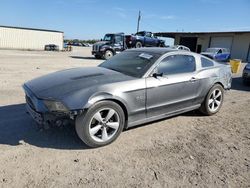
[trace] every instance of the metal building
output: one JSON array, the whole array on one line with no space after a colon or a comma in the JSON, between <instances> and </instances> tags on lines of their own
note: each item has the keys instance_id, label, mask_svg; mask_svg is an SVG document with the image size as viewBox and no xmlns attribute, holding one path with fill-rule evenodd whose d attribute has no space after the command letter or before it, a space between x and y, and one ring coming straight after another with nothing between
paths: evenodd
<instances>
[{"instance_id":1,"label":"metal building","mask_svg":"<svg viewBox=\"0 0 250 188\"><path fill-rule=\"evenodd\" d=\"M49 44L53 44L58 45L60 50L64 49L63 48L63 43L64 33L60 31L48 30L42 29L28 28L18 27L4 26L0 26L0 49L13 49L34 50L44 50L45 45Z\"/></svg>"},{"instance_id":2,"label":"metal building","mask_svg":"<svg viewBox=\"0 0 250 188\"><path fill-rule=\"evenodd\" d=\"M164 32L156 33L157 36L167 37L170 38L174 38L175 40L175 45L183 45L189 47L191 51L193 51L199 53L205 51L207 48L212 47L217 47L226 48L230 49L231 53L231 58L240 59L250 62L250 31L236 31L234 32Z\"/></svg>"}]
</instances>

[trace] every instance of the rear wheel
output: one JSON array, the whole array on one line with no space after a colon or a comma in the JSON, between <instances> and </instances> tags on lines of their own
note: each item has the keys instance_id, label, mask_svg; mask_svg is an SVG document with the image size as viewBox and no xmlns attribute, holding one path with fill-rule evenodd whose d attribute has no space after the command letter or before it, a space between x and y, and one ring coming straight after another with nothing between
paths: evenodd
<instances>
[{"instance_id":1,"label":"rear wheel","mask_svg":"<svg viewBox=\"0 0 250 188\"><path fill-rule=\"evenodd\" d=\"M104 146L111 143L119 136L123 129L125 121L124 113L121 107L116 103L109 101L102 101L95 104L84 114L77 117L76 122L76 131L78 135L85 144L91 147L97 147Z\"/></svg>"},{"instance_id":2,"label":"rear wheel","mask_svg":"<svg viewBox=\"0 0 250 188\"><path fill-rule=\"evenodd\" d=\"M164 47L164 45L165 44L161 43L157 46L160 47Z\"/></svg>"},{"instance_id":3,"label":"rear wheel","mask_svg":"<svg viewBox=\"0 0 250 188\"><path fill-rule=\"evenodd\" d=\"M104 57L106 60L109 59L114 56L113 52L110 50L106 50L106 53L105 51Z\"/></svg>"},{"instance_id":4,"label":"rear wheel","mask_svg":"<svg viewBox=\"0 0 250 188\"><path fill-rule=\"evenodd\" d=\"M200 108L200 110L203 114L208 115L212 115L217 113L220 109L222 105L224 97L224 90L222 86L218 84L216 84L211 88L206 97Z\"/></svg>"}]
</instances>

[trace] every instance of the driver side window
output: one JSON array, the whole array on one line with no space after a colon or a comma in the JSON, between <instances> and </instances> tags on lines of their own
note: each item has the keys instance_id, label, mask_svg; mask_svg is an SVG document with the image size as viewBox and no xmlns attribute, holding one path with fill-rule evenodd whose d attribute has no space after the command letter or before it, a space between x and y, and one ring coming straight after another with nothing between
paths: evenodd
<instances>
[{"instance_id":1,"label":"driver side window","mask_svg":"<svg viewBox=\"0 0 250 188\"><path fill-rule=\"evenodd\" d=\"M118 35L116 36L115 37L115 44L120 44L124 41L122 41L122 36Z\"/></svg>"},{"instance_id":2,"label":"driver side window","mask_svg":"<svg viewBox=\"0 0 250 188\"><path fill-rule=\"evenodd\" d=\"M152 33L147 32L145 36L148 37L152 37Z\"/></svg>"},{"instance_id":3,"label":"driver side window","mask_svg":"<svg viewBox=\"0 0 250 188\"><path fill-rule=\"evenodd\" d=\"M193 56L189 55L171 55L162 60L158 67L157 68L157 72L159 73L163 73L163 75L170 75L177 74L194 72L196 67L196 64L195 59Z\"/></svg>"}]
</instances>

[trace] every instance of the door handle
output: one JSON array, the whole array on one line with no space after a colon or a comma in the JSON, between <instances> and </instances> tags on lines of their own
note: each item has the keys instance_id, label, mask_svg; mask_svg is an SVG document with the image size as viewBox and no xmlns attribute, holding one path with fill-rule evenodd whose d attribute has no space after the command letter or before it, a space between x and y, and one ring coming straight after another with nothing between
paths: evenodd
<instances>
[{"instance_id":1,"label":"door handle","mask_svg":"<svg viewBox=\"0 0 250 188\"><path fill-rule=\"evenodd\" d=\"M197 79L198 78L192 77L190 80L190 82L195 82Z\"/></svg>"}]
</instances>

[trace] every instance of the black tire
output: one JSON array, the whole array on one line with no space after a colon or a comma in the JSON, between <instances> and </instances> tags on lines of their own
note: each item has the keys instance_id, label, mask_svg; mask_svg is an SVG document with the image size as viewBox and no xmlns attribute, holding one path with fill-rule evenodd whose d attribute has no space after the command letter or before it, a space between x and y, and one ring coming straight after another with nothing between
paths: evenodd
<instances>
[{"instance_id":1,"label":"black tire","mask_svg":"<svg viewBox=\"0 0 250 188\"><path fill-rule=\"evenodd\" d=\"M97 59L101 59L101 56L99 55L95 55L96 60Z\"/></svg>"},{"instance_id":2,"label":"black tire","mask_svg":"<svg viewBox=\"0 0 250 188\"><path fill-rule=\"evenodd\" d=\"M142 43L139 41L137 41L135 45L135 48L141 48L142 47Z\"/></svg>"},{"instance_id":3,"label":"black tire","mask_svg":"<svg viewBox=\"0 0 250 188\"><path fill-rule=\"evenodd\" d=\"M104 55L104 59L107 60L114 56L114 55L113 51L109 50L106 50Z\"/></svg>"},{"instance_id":4,"label":"black tire","mask_svg":"<svg viewBox=\"0 0 250 188\"><path fill-rule=\"evenodd\" d=\"M166 46L162 43L161 43L157 46L160 47L164 47Z\"/></svg>"},{"instance_id":5,"label":"black tire","mask_svg":"<svg viewBox=\"0 0 250 188\"><path fill-rule=\"evenodd\" d=\"M199 111L205 115L209 115L208 116L216 114L220 109L223 103L224 97L224 89L221 85L217 84L215 84L209 91L204 100L199 110L201 110ZM221 96L218 96L217 101L215 98L217 94L216 95L216 91L218 93L219 90L221 92ZM214 105L215 109L213 110L212 111L212 106ZM215 96L213 98L213 92L215 92ZM218 106L217 102L220 101L219 105ZM212 101L212 103L209 102ZM212 104L213 102L214 104Z\"/></svg>"},{"instance_id":6,"label":"black tire","mask_svg":"<svg viewBox=\"0 0 250 188\"><path fill-rule=\"evenodd\" d=\"M81 140L88 146L93 148L95 147L99 147L107 145L115 141L122 131L124 127L125 121L125 117L123 109L117 103L110 101L102 101L95 104L88 109L86 113L80 115L76 118L75 127L77 133ZM113 109L117 114L119 118L119 126L114 135L108 140L104 142L99 142L93 139L93 136L90 135L91 123L94 119L94 115L100 111L107 108L109 109ZM102 129L98 130L102 132Z\"/></svg>"}]
</instances>

